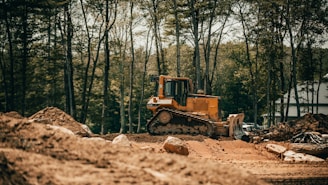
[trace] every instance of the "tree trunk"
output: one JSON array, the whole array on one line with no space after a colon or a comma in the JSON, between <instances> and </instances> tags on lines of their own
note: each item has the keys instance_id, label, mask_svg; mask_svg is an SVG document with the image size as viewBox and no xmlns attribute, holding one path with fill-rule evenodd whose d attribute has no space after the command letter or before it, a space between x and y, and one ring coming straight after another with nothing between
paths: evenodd
<instances>
[{"instance_id":1,"label":"tree trunk","mask_svg":"<svg viewBox=\"0 0 328 185\"><path fill-rule=\"evenodd\" d=\"M56 73L53 71L58 67L56 67L57 62L57 58L55 57L53 61L53 70L52 70L53 72L51 84L52 86L52 99L53 97L52 101L52 105L57 107L59 103L57 101L57 95L56 97L57 92L57 88L58 88L56 84L57 80L56 77ZM55 29L54 38L54 48L57 48L57 40L59 39L57 34L58 28L57 23L58 19L58 15L56 15L55 18L54 31Z\"/></svg>"},{"instance_id":2,"label":"tree trunk","mask_svg":"<svg viewBox=\"0 0 328 185\"><path fill-rule=\"evenodd\" d=\"M254 112L253 117L255 128L257 128L258 110L258 103L257 105L258 99L258 85L257 80L259 79L258 77L259 71L258 67L259 49L259 35L256 36L255 46L256 50L255 59L255 65L254 78L253 91L252 89L253 95L252 99L253 101L253 110Z\"/></svg>"},{"instance_id":3,"label":"tree trunk","mask_svg":"<svg viewBox=\"0 0 328 185\"><path fill-rule=\"evenodd\" d=\"M211 10L209 23L208 24L208 33L207 40L205 46L205 69L204 86L204 93L206 94L210 94L212 89L209 83L210 79L209 71L210 65L211 47L212 25L215 15L216 8L217 4L217 0L214 0L214 4L212 7L214 8L211 8L211 3L209 3L210 9Z\"/></svg>"},{"instance_id":4,"label":"tree trunk","mask_svg":"<svg viewBox=\"0 0 328 185\"><path fill-rule=\"evenodd\" d=\"M152 0L153 10L154 15L153 16L153 27L155 38L156 54L156 59L158 72L158 76L162 74L161 64L160 57L160 53L159 40L158 27L157 29L158 25L158 20L157 16L158 8L157 10L158 5L157 2L158 4L157 0Z\"/></svg>"},{"instance_id":5,"label":"tree trunk","mask_svg":"<svg viewBox=\"0 0 328 185\"><path fill-rule=\"evenodd\" d=\"M251 59L251 55L249 47L249 38L246 31L247 31L247 26L245 20L244 15L242 11L242 7L240 7L239 11L241 18L242 23L243 35L245 39L246 58L248 66L248 69L251 80L251 89L253 109L254 113L253 118L254 118L255 128L257 128L256 121L257 123L257 85L256 81L257 67L257 61L258 47L258 43L256 40L256 47L257 51L256 56L256 62L255 73L254 75L253 69L253 65Z\"/></svg>"},{"instance_id":6,"label":"tree trunk","mask_svg":"<svg viewBox=\"0 0 328 185\"><path fill-rule=\"evenodd\" d=\"M1 61L2 57L0 57L0 68L2 76L1 76L4 89L5 99L4 105L3 106L1 101L0 104L0 109L5 110L5 113L7 109L8 97L8 91L7 78L5 74L6 70L5 64L2 60ZM1 107L4 106L4 108Z\"/></svg>"},{"instance_id":7,"label":"tree trunk","mask_svg":"<svg viewBox=\"0 0 328 185\"><path fill-rule=\"evenodd\" d=\"M124 96L124 92L125 94L124 88L124 84L125 78L123 62L125 59L125 57L123 57L120 62L120 70L121 74L120 85L120 131L118 132L123 133L125 132L125 113Z\"/></svg>"},{"instance_id":8,"label":"tree trunk","mask_svg":"<svg viewBox=\"0 0 328 185\"><path fill-rule=\"evenodd\" d=\"M133 92L134 74L134 64L135 60L134 51L133 31L133 5L134 5L132 0L130 2L130 32L131 50L131 57L132 57L130 65L130 81L129 98L129 133L132 133L133 131L132 125L133 123Z\"/></svg>"},{"instance_id":9,"label":"tree trunk","mask_svg":"<svg viewBox=\"0 0 328 185\"><path fill-rule=\"evenodd\" d=\"M151 39L149 51L148 50L149 43L150 31L151 31L149 28L146 41L145 50L145 56L143 69L142 82L141 96L139 101L138 118L138 122L137 133L139 133L141 129L141 111L143 104L144 94L145 88L144 90L145 84L144 86L145 80L145 79L147 71L147 66L149 59L151 51L152 39Z\"/></svg>"},{"instance_id":10,"label":"tree trunk","mask_svg":"<svg viewBox=\"0 0 328 185\"><path fill-rule=\"evenodd\" d=\"M167 75L168 73L167 64L166 66L165 59L165 53L163 47L161 33L160 29L161 30L160 26L157 23L157 26L158 42L159 40L158 44L160 53L160 57L162 74Z\"/></svg>"},{"instance_id":11,"label":"tree trunk","mask_svg":"<svg viewBox=\"0 0 328 185\"><path fill-rule=\"evenodd\" d=\"M67 113L71 115L74 118L76 118L75 107L74 91L73 80L73 75L72 56L72 46L73 30L72 21L69 8L70 4L68 4L64 9L66 16L66 53L65 72L65 77L66 105L66 109Z\"/></svg>"},{"instance_id":12,"label":"tree trunk","mask_svg":"<svg viewBox=\"0 0 328 185\"><path fill-rule=\"evenodd\" d=\"M195 91L202 89L201 86L201 82L200 63L200 57L199 44L198 35L199 15L199 10L197 9L195 9L195 0L191 0L189 5L190 5L191 12L192 18L192 23L194 39L195 48L194 52L195 68L196 74L196 78Z\"/></svg>"},{"instance_id":13,"label":"tree trunk","mask_svg":"<svg viewBox=\"0 0 328 185\"><path fill-rule=\"evenodd\" d=\"M177 68L176 71L177 77L180 77L180 29L178 13L177 8L177 1L175 0L173 0L174 6L175 25L176 43L176 64Z\"/></svg>"},{"instance_id":14,"label":"tree trunk","mask_svg":"<svg viewBox=\"0 0 328 185\"><path fill-rule=\"evenodd\" d=\"M122 55L122 51L121 47L119 51L120 53L119 55L121 59L120 66L121 77L120 86L120 124L120 133L124 133L125 131L126 124L125 121L125 101L124 99L125 95L124 83L125 79L124 66L123 62L126 61L126 56L128 37L128 33L127 29L125 33L125 37L123 53ZM119 44L120 47L123 45Z\"/></svg>"},{"instance_id":15,"label":"tree trunk","mask_svg":"<svg viewBox=\"0 0 328 185\"><path fill-rule=\"evenodd\" d=\"M279 64L280 82L280 120L278 121L283 122L285 119L284 111L285 107L285 103L284 96L286 92L285 76L284 71L284 65L283 61L284 57L284 48L283 39L284 41L283 35L284 35L280 29L281 36L279 38L280 46L280 50L279 54L280 58ZM281 22L283 22L282 19Z\"/></svg>"},{"instance_id":16,"label":"tree trunk","mask_svg":"<svg viewBox=\"0 0 328 185\"><path fill-rule=\"evenodd\" d=\"M280 79L280 122L283 122L284 120L284 99L285 87L284 70L283 63L281 60L279 63Z\"/></svg>"},{"instance_id":17,"label":"tree trunk","mask_svg":"<svg viewBox=\"0 0 328 185\"><path fill-rule=\"evenodd\" d=\"M55 69L50 66L52 66L51 63L51 30L52 26L51 17L50 15L47 15L47 64L48 62L47 72L51 77L52 79L53 77L53 72L51 72ZM51 87L50 92L48 90L47 95L47 99L46 104L47 106L52 105L53 105L53 101L52 96L53 98L52 89L53 91L52 87L53 87L51 83ZM50 11L48 8L47 11Z\"/></svg>"},{"instance_id":18,"label":"tree trunk","mask_svg":"<svg viewBox=\"0 0 328 185\"><path fill-rule=\"evenodd\" d=\"M290 100L292 85L293 77L294 79L292 72L290 75L290 80L288 86L287 101L286 106L285 121L284 119L285 123L287 121L289 116L288 117L289 112Z\"/></svg>"},{"instance_id":19,"label":"tree trunk","mask_svg":"<svg viewBox=\"0 0 328 185\"><path fill-rule=\"evenodd\" d=\"M268 122L267 124L270 129L272 122L271 107L272 109L271 104L271 90L270 92L271 86L271 62L268 62L267 66L267 70L268 76L266 87L267 104L267 114Z\"/></svg>"},{"instance_id":20,"label":"tree trunk","mask_svg":"<svg viewBox=\"0 0 328 185\"><path fill-rule=\"evenodd\" d=\"M320 50L319 57L318 62L319 60L319 77L317 89L316 100L316 109L315 113L318 114L319 112L319 101L320 93L319 95L320 89L320 88L322 80L323 64L323 52L321 48Z\"/></svg>"},{"instance_id":21,"label":"tree trunk","mask_svg":"<svg viewBox=\"0 0 328 185\"><path fill-rule=\"evenodd\" d=\"M223 32L224 29L229 16L228 13L225 18L222 26L220 32L218 40L216 44L215 51L213 66L213 71L212 69L211 77L209 83L212 84L214 78L214 74L215 74L218 61L219 52L219 48L221 43Z\"/></svg>"},{"instance_id":22,"label":"tree trunk","mask_svg":"<svg viewBox=\"0 0 328 185\"><path fill-rule=\"evenodd\" d=\"M123 52L123 57L122 54L122 50L120 47L120 55L118 56L121 56L120 63L120 67L119 65L121 77L120 78L120 133L124 133L125 131L125 113L124 96L124 92L125 94L124 87L124 83L125 79L124 68L123 62L125 61L125 58L126 44L125 44ZM126 37L127 39L127 35L126 33ZM121 48L121 43L120 46ZM126 41L125 43L127 43Z\"/></svg>"},{"instance_id":23,"label":"tree trunk","mask_svg":"<svg viewBox=\"0 0 328 185\"><path fill-rule=\"evenodd\" d=\"M85 123L86 122L87 112L87 107L88 107L86 99L87 91L88 80L89 76L88 76L91 60L91 38L88 25L87 18L84 7L83 2L83 0L80 0L81 8L83 15L84 23L87 34L87 63L84 71L83 80L82 90L81 94L82 98L82 107L81 112L80 119L79 119L81 123Z\"/></svg>"},{"instance_id":24,"label":"tree trunk","mask_svg":"<svg viewBox=\"0 0 328 185\"><path fill-rule=\"evenodd\" d=\"M277 84L276 80L276 76L274 71L271 73L273 73L272 76L272 83L273 85L272 90L272 94L273 98L271 98L272 100L272 123L275 124L276 124L276 101L275 101L277 98L277 92L276 88L275 88ZM275 59L271 62L273 62L272 65L273 67L274 65Z\"/></svg>"},{"instance_id":25,"label":"tree trunk","mask_svg":"<svg viewBox=\"0 0 328 185\"><path fill-rule=\"evenodd\" d=\"M26 3L24 6L24 11L22 19L23 23L23 37L22 39L23 43L23 47L22 66L22 72L21 70L22 78L22 93L21 110L21 115L23 116L25 115L26 97L26 72L28 60L28 25L27 21L28 17L28 11Z\"/></svg>"},{"instance_id":26,"label":"tree trunk","mask_svg":"<svg viewBox=\"0 0 328 185\"><path fill-rule=\"evenodd\" d=\"M289 4L290 6L290 1L288 0L287 3L287 12L286 25L288 29L290 40L290 45L292 54L291 57L292 62L291 71L292 69L291 73L293 74L293 78L292 82L295 94L295 98L297 111L297 117L300 117L300 107L298 94L297 85L297 74L296 69L297 61L295 48L294 43L294 37L292 31L292 26L290 22L290 17L291 17L290 13L290 9Z\"/></svg>"},{"instance_id":27,"label":"tree trunk","mask_svg":"<svg viewBox=\"0 0 328 185\"><path fill-rule=\"evenodd\" d=\"M103 98L102 111L101 118L101 134L104 134L104 129L106 121L107 116L108 100L108 96L109 78L110 58L109 43L109 39L108 28L107 26L109 22L109 0L106 0L106 20L105 39L105 44L104 42L105 48L105 66L104 73Z\"/></svg>"},{"instance_id":28,"label":"tree trunk","mask_svg":"<svg viewBox=\"0 0 328 185\"><path fill-rule=\"evenodd\" d=\"M15 89L14 66L15 62L14 58L13 49L12 34L10 30L10 21L8 21L7 11L7 7L5 7L4 7L4 16L7 38L8 38L9 52L9 58L10 62L9 69L10 73L9 71L9 93L7 88L5 89L6 101L5 110L6 112L9 111L15 110L14 98L15 96ZM3 6L6 6L6 3L2 3L5 5ZM6 73L3 73L4 77Z\"/></svg>"}]
</instances>

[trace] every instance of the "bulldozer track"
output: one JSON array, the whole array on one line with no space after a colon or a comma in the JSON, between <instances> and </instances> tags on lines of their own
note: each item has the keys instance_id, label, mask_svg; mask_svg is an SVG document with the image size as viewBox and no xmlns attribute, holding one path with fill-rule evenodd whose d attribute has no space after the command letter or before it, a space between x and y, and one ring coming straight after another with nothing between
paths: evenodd
<instances>
[{"instance_id":1,"label":"bulldozer track","mask_svg":"<svg viewBox=\"0 0 328 185\"><path fill-rule=\"evenodd\" d=\"M163 109L158 110L156 114L148 121L147 126L147 131L152 135L158 135L177 134L200 135L211 137L216 137L215 134L216 127L214 123L210 120L196 116L180 111L170 109L166 108L161 108Z\"/></svg>"}]
</instances>

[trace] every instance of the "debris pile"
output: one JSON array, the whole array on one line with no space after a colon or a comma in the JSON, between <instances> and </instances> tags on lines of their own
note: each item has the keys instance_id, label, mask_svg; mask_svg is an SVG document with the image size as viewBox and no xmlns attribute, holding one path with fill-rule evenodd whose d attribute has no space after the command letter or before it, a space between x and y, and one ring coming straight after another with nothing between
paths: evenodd
<instances>
[{"instance_id":1,"label":"debris pile","mask_svg":"<svg viewBox=\"0 0 328 185\"><path fill-rule=\"evenodd\" d=\"M312 155L324 159L328 157L328 143L326 138L328 131L328 116L323 114L307 114L302 117L298 119L283 123L279 123L279 124L270 128L270 132L262 136L265 139L280 141L287 141L291 142L289 149L293 151L289 153L285 157L287 161L311 161L313 160L312 156L309 159L309 155ZM284 154L283 152L280 154Z\"/></svg>"},{"instance_id":2,"label":"debris pile","mask_svg":"<svg viewBox=\"0 0 328 185\"><path fill-rule=\"evenodd\" d=\"M298 142L310 141L315 143L319 142L320 144L321 140L317 137L314 135L327 134L328 132L328 116L323 114L307 114L302 117L298 119L287 122L280 123L270 128L270 132L264 135L264 138L267 139L278 141L283 141L292 140ZM314 133L318 133L319 134L314 134Z\"/></svg>"},{"instance_id":3,"label":"debris pile","mask_svg":"<svg viewBox=\"0 0 328 185\"><path fill-rule=\"evenodd\" d=\"M307 113L309 114L306 114L302 117L298 119L289 121L288 124L289 126L293 128L294 134L295 132L297 133L309 131L324 133L328 133L328 116L323 114L313 114Z\"/></svg>"}]
</instances>

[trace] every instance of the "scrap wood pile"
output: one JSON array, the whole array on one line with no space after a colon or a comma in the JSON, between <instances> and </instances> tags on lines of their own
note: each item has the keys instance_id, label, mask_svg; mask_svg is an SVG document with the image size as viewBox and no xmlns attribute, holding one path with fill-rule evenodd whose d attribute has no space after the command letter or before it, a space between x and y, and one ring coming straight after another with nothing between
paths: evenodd
<instances>
[{"instance_id":1,"label":"scrap wood pile","mask_svg":"<svg viewBox=\"0 0 328 185\"><path fill-rule=\"evenodd\" d=\"M294 136L291 140L293 143L306 143L317 144L321 144L325 143L325 141L321 136L320 138L320 133L316 132L304 132L300 133Z\"/></svg>"},{"instance_id":2,"label":"scrap wood pile","mask_svg":"<svg viewBox=\"0 0 328 185\"><path fill-rule=\"evenodd\" d=\"M280 123L270 128L270 132L262 136L267 139L278 141L284 141L291 140L292 142L303 143L321 143L325 140L321 138L321 134L328 134L328 116L323 114L309 114L309 113L298 119L286 122Z\"/></svg>"}]
</instances>

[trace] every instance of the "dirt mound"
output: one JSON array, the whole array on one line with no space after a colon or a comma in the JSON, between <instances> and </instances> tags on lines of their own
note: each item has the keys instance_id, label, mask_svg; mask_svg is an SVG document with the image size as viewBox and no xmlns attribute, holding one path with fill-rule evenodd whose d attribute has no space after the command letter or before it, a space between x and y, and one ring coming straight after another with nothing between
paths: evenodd
<instances>
[{"instance_id":1,"label":"dirt mound","mask_svg":"<svg viewBox=\"0 0 328 185\"><path fill-rule=\"evenodd\" d=\"M15 111L9 111L11 112L1 113L0 111L0 115L4 115L14 118L21 119L24 117L22 116L17 112Z\"/></svg>"},{"instance_id":2,"label":"dirt mound","mask_svg":"<svg viewBox=\"0 0 328 185\"><path fill-rule=\"evenodd\" d=\"M69 117L65 117L69 120L58 121L52 113L57 112L60 119L66 115L56 109L46 109L32 116L33 119L17 119L4 115L0 115L0 183L3 184L266 184L266 183L251 176L248 172L244 172L233 167L202 159L193 159L172 154L150 152L142 150L138 147L118 147L107 140L81 137L67 133L49 126L48 124L41 123L36 119L47 119L57 124L71 122L75 121Z\"/></svg>"},{"instance_id":3,"label":"dirt mound","mask_svg":"<svg viewBox=\"0 0 328 185\"><path fill-rule=\"evenodd\" d=\"M49 124L66 128L70 130L75 134L83 136L89 136L91 131L90 131L85 128L87 126L78 122L72 117L68 114L61 110L55 107L48 107L44 109L39 111L28 118L33 120L36 122Z\"/></svg>"},{"instance_id":4,"label":"dirt mound","mask_svg":"<svg viewBox=\"0 0 328 185\"><path fill-rule=\"evenodd\" d=\"M264 143L257 144L224 138L216 140L201 136L175 135L184 141L188 147L189 156L182 156L175 154L167 154L163 148L163 142L169 136L152 136L148 134L126 134L131 143L128 147L121 147L110 142L119 134L112 134L99 137L95 135L86 138L75 134L70 130L80 130L79 123L59 109L51 107L40 111L29 118L23 118L15 113L0 113L0 184L32 184L154 184L263 184L284 182L289 179L296 180L301 179L300 183L309 178L311 182L328 182L328 163L312 164L294 164L284 163L276 156L265 150Z\"/></svg>"}]
</instances>

